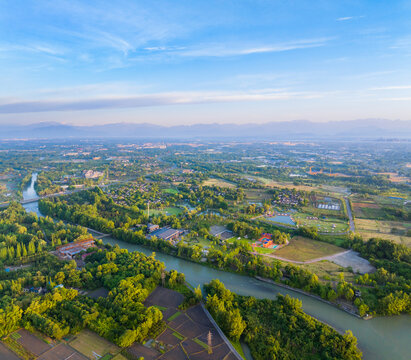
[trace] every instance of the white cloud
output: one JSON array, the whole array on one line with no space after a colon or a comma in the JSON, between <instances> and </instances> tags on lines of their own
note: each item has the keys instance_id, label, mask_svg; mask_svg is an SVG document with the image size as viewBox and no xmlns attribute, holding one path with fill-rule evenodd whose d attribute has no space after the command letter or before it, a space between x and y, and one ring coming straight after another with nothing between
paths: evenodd
<instances>
[{"instance_id":1,"label":"white cloud","mask_svg":"<svg viewBox=\"0 0 411 360\"><path fill-rule=\"evenodd\" d=\"M62 99L32 100L0 99L0 114L28 113L58 111L71 111L92 110L116 108L133 108L185 104L219 103L232 102L288 100L293 99L310 99L322 97L324 94L312 92L291 92L281 91L277 89L262 89L249 92L176 92L127 96L118 95L106 96L102 96L85 99Z\"/></svg>"},{"instance_id":2,"label":"white cloud","mask_svg":"<svg viewBox=\"0 0 411 360\"><path fill-rule=\"evenodd\" d=\"M15 44L4 44L0 46L0 52L21 52L42 53L47 55L56 56L60 56L64 54L65 50L60 47L55 47L51 45L45 44L25 44L21 45Z\"/></svg>"},{"instance_id":3,"label":"white cloud","mask_svg":"<svg viewBox=\"0 0 411 360\"><path fill-rule=\"evenodd\" d=\"M411 101L411 97L393 97L391 98L382 98L378 100L385 101Z\"/></svg>"},{"instance_id":4,"label":"white cloud","mask_svg":"<svg viewBox=\"0 0 411 360\"><path fill-rule=\"evenodd\" d=\"M378 91L381 90L402 90L411 89L411 85L400 85L396 86L390 86L376 87L369 89L372 90Z\"/></svg>"},{"instance_id":5,"label":"white cloud","mask_svg":"<svg viewBox=\"0 0 411 360\"><path fill-rule=\"evenodd\" d=\"M351 20L355 17L352 16L348 16L350 17L342 17L335 19L338 21L346 21Z\"/></svg>"}]
</instances>

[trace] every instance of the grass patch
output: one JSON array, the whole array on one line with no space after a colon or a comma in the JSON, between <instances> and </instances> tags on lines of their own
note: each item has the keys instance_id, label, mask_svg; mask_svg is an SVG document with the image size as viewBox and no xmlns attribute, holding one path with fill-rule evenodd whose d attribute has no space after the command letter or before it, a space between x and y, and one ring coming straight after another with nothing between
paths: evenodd
<instances>
[{"instance_id":1,"label":"grass patch","mask_svg":"<svg viewBox=\"0 0 411 360\"><path fill-rule=\"evenodd\" d=\"M154 305L154 307L162 311L168 310L167 309L167 308L162 306L156 305Z\"/></svg>"},{"instance_id":2,"label":"grass patch","mask_svg":"<svg viewBox=\"0 0 411 360\"><path fill-rule=\"evenodd\" d=\"M347 269L340 266L332 262L325 260L317 262L308 264L302 264L298 266L302 268L314 273L318 275L319 279L325 282L330 281L339 281L339 274L342 273L344 274L344 279L349 282L353 282L355 279L355 274L351 273Z\"/></svg>"},{"instance_id":3,"label":"grass patch","mask_svg":"<svg viewBox=\"0 0 411 360\"><path fill-rule=\"evenodd\" d=\"M230 342L240 355L243 359L246 359L243 349L239 341L234 341L230 339L229 340Z\"/></svg>"},{"instance_id":4,"label":"grass patch","mask_svg":"<svg viewBox=\"0 0 411 360\"><path fill-rule=\"evenodd\" d=\"M208 345L203 342L200 340L196 338L194 338L193 341L197 343L197 344L201 346L205 349L208 350Z\"/></svg>"},{"instance_id":5,"label":"grass patch","mask_svg":"<svg viewBox=\"0 0 411 360\"><path fill-rule=\"evenodd\" d=\"M253 248L257 253L264 254L270 254L276 251L274 250L276 249L269 248L257 247L253 247Z\"/></svg>"},{"instance_id":6,"label":"grass patch","mask_svg":"<svg viewBox=\"0 0 411 360\"><path fill-rule=\"evenodd\" d=\"M21 335L19 333L15 332L15 333L10 334L10 337L14 339L15 340L19 339L20 337L21 339Z\"/></svg>"},{"instance_id":7,"label":"grass patch","mask_svg":"<svg viewBox=\"0 0 411 360\"><path fill-rule=\"evenodd\" d=\"M184 340L184 336L179 333L175 331L171 334L173 335L180 340Z\"/></svg>"},{"instance_id":8,"label":"grass patch","mask_svg":"<svg viewBox=\"0 0 411 360\"><path fill-rule=\"evenodd\" d=\"M294 236L290 241L288 245L276 251L275 254L276 255L289 260L298 261L305 261L327 256L338 253L345 250L341 248L332 244L327 243L299 236Z\"/></svg>"},{"instance_id":9,"label":"grass patch","mask_svg":"<svg viewBox=\"0 0 411 360\"><path fill-rule=\"evenodd\" d=\"M164 209L165 213L168 215L176 215L176 216L182 213L184 211L181 208L177 207L168 207Z\"/></svg>"},{"instance_id":10,"label":"grass patch","mask_svg":"<svg viewBox=\"0 0 411 360\"><path fill-rule=\"evenodd\" d=\"M177 311L179 312L177 312L167 319L167 321L171 322L172 321L177 318L177 317L181 315L181 312Z\"/></svg>"},{"instance_id":11,"label":"grass patch","mask_svg":"<svg viewBox=\"0 0 411 360\"><path fill-rule=\"evenodd\" d=\"M109 354L104 355L101 359L100 357L100 360L108 360L112 359L113 355Z\"/></svg>"}]
</instances>

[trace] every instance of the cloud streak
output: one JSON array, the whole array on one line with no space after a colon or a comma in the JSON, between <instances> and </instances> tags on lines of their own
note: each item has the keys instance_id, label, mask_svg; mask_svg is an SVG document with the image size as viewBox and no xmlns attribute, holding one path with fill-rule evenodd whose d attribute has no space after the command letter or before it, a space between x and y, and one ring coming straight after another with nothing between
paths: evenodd
<instances>
[{"instance_id":1,"label":"cloud streak","mask_svg":"<svg viewBox=\"0 0 411 360\"><path fill-rule=\"evenodd\" d=\"M281 52L302 49L320 47L325 45L332 38L317 38L315 39L307 39L288 42L258 46L238 47L228 44L223 45L205 46L196 49L196 48L178 52L178 55L190 57L219 57L236 56L256 54Z\"/></svg>"},{"instance_id":2,"label":"cloud streak","mask_svg":"<svg viewBox=\"0 0 411 360\"><path fill-rule=\"evenodd\" d=\"M3 101L0 105L0 114L34 113L41 112L59 112L93 110L148 107L157 106L211 103L217 103L255 101L267 101L297 99L310 99L322 97L321 93L287 92L268 89L246 93L229 93L195 92L163 93L158 94L127 96L114 96L98 97L86 99L69 99L39 100Z\"/></svg>"},{"instance_id":3,"label":"cloud streak","mask_svg":"<svg viewBox=\"0 0 411 360\"><path fill-rule=\"evenodd\" d=\"M338 21L346 21L351 20L355 17L350 16L348 17L342 17L335 19Z\"/></svg>"},{"instance_id":4,"label":"cloud streak","mask_svg":"<svg viewBox=\"0 0 411 360\"><path fill-rule=\"evenodd\" d=\"M411 85L400 85L396 86L390 86L376 87L369 89L372 90L378 91L383 90L381 91L390 90L404 90L411 89Z\"/></svg>"},{"instance_id":5,"label":"cloud streak","mask_svg":"<svg viewBox=\"0 0 411 360\"><path fill-rule=\"evenodd\" d=\"M337 21L348 21L361 18L364 18L364 15L360 16L352 16L340 17L335 20Z\"/></svg>"}]
</instances>

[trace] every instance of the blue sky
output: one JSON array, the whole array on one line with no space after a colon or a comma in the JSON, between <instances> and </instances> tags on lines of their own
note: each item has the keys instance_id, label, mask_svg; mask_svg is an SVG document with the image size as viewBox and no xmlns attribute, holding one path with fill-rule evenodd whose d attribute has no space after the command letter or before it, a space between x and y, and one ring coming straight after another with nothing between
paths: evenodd
<instances>
[{"instance_id":1,"label":"blue sky","mask_svg":"<svg viewBox=\"0 0 411 360\"><path fill-rule=\"evenodd\" d=\"M0 123L26 123L50 121L78 124L91 124L121 122L148 122L162 124L180 124L222 122L250 123L304 119L315 121L327 121L378 118L411 120L411 1L354 0L350 1L220 0L126 1L0 0Z\"/></svg>"}]
</instances>

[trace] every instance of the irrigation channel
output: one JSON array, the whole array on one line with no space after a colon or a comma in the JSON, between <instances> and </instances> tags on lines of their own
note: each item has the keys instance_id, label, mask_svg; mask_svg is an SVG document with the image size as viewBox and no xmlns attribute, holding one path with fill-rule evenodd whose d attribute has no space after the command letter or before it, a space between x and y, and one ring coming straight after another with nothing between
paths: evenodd
<instances>
[{"instance_id":1,"label":"irrigation channel","mask_svg":"<svg viewBox=\"0 0 411 360\"><path fill-rule=\"evenodd\" d=\"M187 281L194 286L201 285L215 279L220 279L228 289L242 295L253 296L257 298L266 298L275 299L277 293L288 295L301 300L304 311L319 320L328 324L340 332L351 330L358 340L358 345L363 353L363 358L367 360L400 359L409 359L411 352L411 316L407 315L388 317L377 317L366 321L355 317L330 305L305 295L257 280L253 278L210 268L202 265L161 253L156 253L156 258L164 263L168 269L174 269L185 274ZM116 244L131 251L139 251L150 256L153 251L141 246L120 241L109 236L102 239L104 243ZM23 200L38 197L33 186L38 174L33 173L32 181L23 192ZM35 212L38 216L42 216L38 207L38 201L23 205L27 211Z\"/></svg>"}]
</instances>

